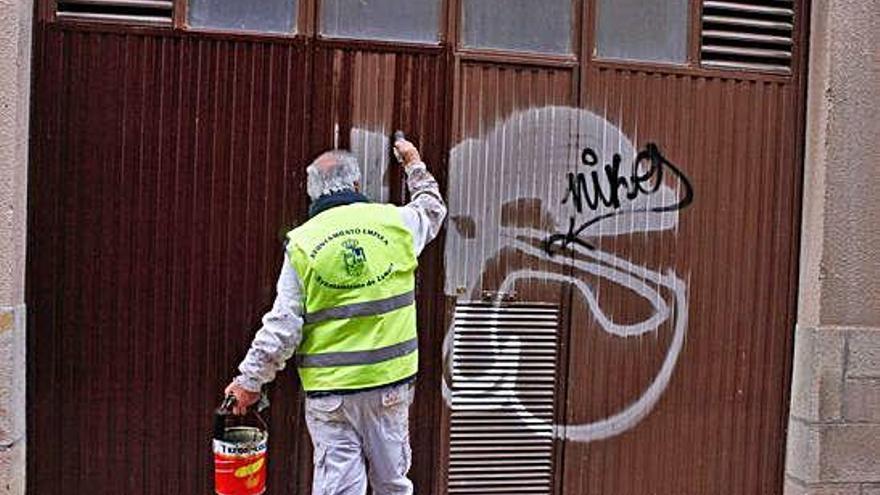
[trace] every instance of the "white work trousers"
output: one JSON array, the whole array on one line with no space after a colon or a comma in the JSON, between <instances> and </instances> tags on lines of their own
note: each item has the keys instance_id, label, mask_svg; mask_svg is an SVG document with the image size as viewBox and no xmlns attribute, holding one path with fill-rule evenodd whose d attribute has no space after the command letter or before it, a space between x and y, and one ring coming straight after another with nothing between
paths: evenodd
<instances>
[{"instance_id":1,"label":"white work trousers","mask_svg":"<svg viewBox=\"0 0 880 495\"><path fill-rule=\"evenodd\" d=\"M409 439L409 409L413 400L414 387L410 383L387 388L344 395L335 395L305 399L306 420L314 448L314 470L312 495L365 495L368 479L374 495L413 495L413 483L406 477L411 465L411 449Z\"/></svg>"}]
</instances>

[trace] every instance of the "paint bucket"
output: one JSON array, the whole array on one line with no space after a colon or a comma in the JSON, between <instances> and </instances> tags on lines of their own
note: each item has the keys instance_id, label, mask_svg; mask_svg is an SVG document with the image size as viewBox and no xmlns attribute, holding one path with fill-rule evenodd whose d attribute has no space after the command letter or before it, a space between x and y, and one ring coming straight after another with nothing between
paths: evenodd
<instances>
[{"instance_id":1,"label":"paint bucket","mask_svg":"<svg viewBox=\"0 0 880 495\"><path fill-rule=\"evenodd\" d=\"M213 447L215 475L215 493L219 495L259 495L266 492L268 427L256 410L250 411L250 415L258 419L260 426L243 425L244 419L233 415L231 411L235 401L234 397L229 396L215 412Z\"/></svg>"}]
</instances>

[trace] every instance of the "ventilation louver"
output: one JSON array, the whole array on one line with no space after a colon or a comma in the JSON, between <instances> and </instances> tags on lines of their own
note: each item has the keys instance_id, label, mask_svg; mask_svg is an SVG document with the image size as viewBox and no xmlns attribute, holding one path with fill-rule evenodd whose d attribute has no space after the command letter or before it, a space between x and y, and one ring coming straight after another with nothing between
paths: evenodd
<instances>
[{"instance_id":1,"label":"ventilation louver","mask_svg":"<svg viewBox=\"0 0 880 495\"><path fill-rule=\"evenodd\" d=\"M552 493L554 484L554 428L556 408L557 373L557 357L559 342L559 311L557 306L537 304L507 304L459 303L455 309L452 363L450 437L447 493L451 495L504 494L515 495Z\"/></svg>"},{"instance_id":2,"label":"ventilation louver","mask_svg":"<svg viewBox=\"0 0 880 495\"><path fill-rule=\"evenodd\" d=\"M794 15L794 0L754 0L722 1L704 0L702 14L702 32L701 59L704 66L789 73L791 69Z\"/></svg>"},{"instance_id":3,"label":"ventilation louver","mask_svg":"<svg viewBox=\"0 0 880 495\"><path fill-rule=\"evenodd\" d=\"M141 24L165 26L171 26L173 17L173 0L58 0L56 14L57 18L65 20L78 20L108 22L120 24Z\"/></svg>"}]
</instances>

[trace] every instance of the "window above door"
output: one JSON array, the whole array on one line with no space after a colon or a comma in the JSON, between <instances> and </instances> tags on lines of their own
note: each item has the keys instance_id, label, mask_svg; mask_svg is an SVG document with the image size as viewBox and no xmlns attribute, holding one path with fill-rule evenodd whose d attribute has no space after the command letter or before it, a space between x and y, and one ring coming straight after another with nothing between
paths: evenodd
<instances>
[{"instance_id":1,"label":"window above door","mask_svg":"<svg viewBox=\"0 0 880 495\"><path fill-rule=\"evenodd\" d=\"M298 31L296 29L298 0L188 0L188 25L197 28L273 33L294 34Z\"/></svg>"},{"instance_id":2,"label":"window above door","mask_svg":"<svg viewBox=\"0 0 880 495\"><path fill-rule=\"evenodd\" d=\"M319 7L319 33L322 37L367 40L438 44L441 38L441 0L321 0Z\"/></svg>"},{"instance_id":3,"label":"window above door","mask_svg":"<svg viewBox=\"0 0 880 495\"><path fill-rule=\"evenodd\" d=\"M532 0L462 0L461 23L461 46L468 48L532 52L530 53L573 54L573 18L574 6L572 0L544 0L539 2Z\"/></svg>"},{"instance_id":4,"label":"window above door","mask_svg":"<svg viewBox=\"0 0 880 495\"><path fill-rule=\"evenodd\" d=\"M686 63L688 51L688 34L689 0L597 0L597 14L595 22L596 38L594 53L600 58L654 62Z\"/></svg>"}]
</instances>

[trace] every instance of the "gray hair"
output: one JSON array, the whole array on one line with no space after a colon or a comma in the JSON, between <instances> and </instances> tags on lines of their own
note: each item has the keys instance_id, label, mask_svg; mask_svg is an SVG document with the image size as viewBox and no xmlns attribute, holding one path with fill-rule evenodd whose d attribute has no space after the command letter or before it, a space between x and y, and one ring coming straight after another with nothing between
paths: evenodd
<instances>
[{"instance_id":1,"label":"gray hair","mask_svg":"<svg viewBox=\"0 0 880 495\"><path fill-rule=\"evenodd\" d=\"M332 193L345 190L354 190L361 177L357 158L350 152L342 150L332 150L322 154L307 167L307 192L310 198L314 200L322 196Z\"/></svg>"}]
</instances>

